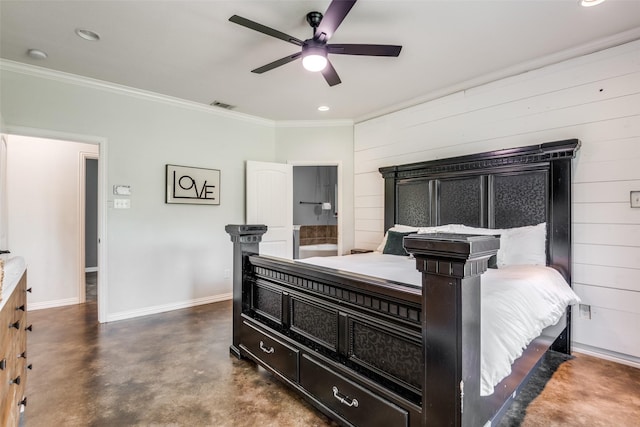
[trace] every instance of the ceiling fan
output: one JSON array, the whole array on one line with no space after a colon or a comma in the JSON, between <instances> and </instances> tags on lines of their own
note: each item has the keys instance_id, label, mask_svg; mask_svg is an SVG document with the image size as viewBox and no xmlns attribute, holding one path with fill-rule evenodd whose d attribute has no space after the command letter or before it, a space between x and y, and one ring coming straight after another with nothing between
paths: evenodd
<instances>
[{"instance_id":1,"label":"ceiling fan","mask_svg":"<svg viewBox=\"0 0 640 427\"><path fill-rule=\"evenodd\" d=\"M328 44L328 41L354 5L356 1L333 0L324 14L315 11L307 13L306 20L313 29L313 37L304 41L292 36L250 20L236 15L228 19L230 21L262 33L302 47L301 51L287 56L255 69L251 72L260 74L286 64L302 57L303 66L310 71L320 71L329 85L333 86L341 83L339 76L327 57L328 54L398 57L403 46L391 45L365 44Z\"/></svg>"}]
</instances>

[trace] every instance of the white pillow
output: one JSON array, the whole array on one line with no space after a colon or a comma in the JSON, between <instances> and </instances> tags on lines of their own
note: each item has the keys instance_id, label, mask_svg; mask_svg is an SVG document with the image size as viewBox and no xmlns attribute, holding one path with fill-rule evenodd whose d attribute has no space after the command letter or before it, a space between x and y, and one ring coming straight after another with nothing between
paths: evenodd
<instances>
[{"instance_id":1,"label":"white pillow","mask_svg":"<svg viewBox=\"0 0 640 427\"><path fill-rule=\"evenodd\" d=\"M420 227L418 230L418 234L425 234L442 232L443 233L451 232L450 229L450 224L438 226L430 227Z\"/></svg>"},{"instance_id":2,"label":"white pillow","mask_svg":"<svg viewBox=\"0 0 640 427\"><path fill-rule=\"evenodd\" d=\"M404 225L397 224L388 230L399 232L418 232L419 228L417 227L408 226ZM388 235L386 231L383 238L383 239L379 246L376 248L376 252L380 252L382 253L386 244L387 239Z\"/></svg>"},{"instance_id":3,"label":"white pillow","mask_svg":"<svg viewBox=\"0 0 640 427\"><path fill-rule=\"evenodd\" d=\"M546 223L542 223L537 225L508 229L501 235L501 250L504 245L504 256L502 262L502 266L515 265L546 265ZM500 262L498 258L498 267L501 267Z\"/></svg>"},{"instance_id":4,"label":"white pillow","mask_svg":"<svg viewBox=\"0 0 640 427\"><path fill-rule=\"evenodd\" d=\"M490 235L500 235L500 248L497 254L497 266L499 268L511 265L546 265L546 223L542 223L534 226L529 226L507 229L495 229L471 227L461 224L451 224L444 226L430 227L436 231L424 231L425 233L436 232L445 232L465 234Z\"/></svg>"}]
</instances>

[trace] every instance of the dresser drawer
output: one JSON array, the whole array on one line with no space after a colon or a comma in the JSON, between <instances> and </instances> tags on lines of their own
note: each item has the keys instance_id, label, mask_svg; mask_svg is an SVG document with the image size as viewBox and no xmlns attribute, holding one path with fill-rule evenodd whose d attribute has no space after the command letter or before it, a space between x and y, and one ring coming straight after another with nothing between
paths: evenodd
<instances>
[{"instance_id":1,"label":"dresser drawer","mask_svg":"<svg viewBox=\"0 0 640 427\"><path fill-rule=\"evenodd\" d=\"M243 324L240 347L242 347L264 363L291 381L297 382L298 376L298 369L299 351L276 338L245 321Z\"/></svg>"},{"instance_id":2,"label":"dresser drawer","mask_svg":"<svg viewBox=\"0 0 640 427\"><path fill-rule=\"evenodd\" d=\"M349 422L357 426L366 426L395 427L408 425L408 412L358 385L336 372L303 354L300 363L300 384L326 406L343 417Z\"/></svg>"}]
</instances>

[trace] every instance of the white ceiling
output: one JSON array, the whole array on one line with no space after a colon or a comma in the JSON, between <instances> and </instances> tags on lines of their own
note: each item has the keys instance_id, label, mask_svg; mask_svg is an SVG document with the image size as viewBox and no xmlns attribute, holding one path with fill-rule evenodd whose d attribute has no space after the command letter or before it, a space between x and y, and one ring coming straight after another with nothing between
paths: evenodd
<instances>
[{"instance_id":1,"label":"white ceiling","mask_svg":"<svg viewBox=\"0 0 640 427\"><path fill-rule=\"evenodd\" d=\"M321 75L304 70L298 60L261 75L250 73L253 69L298 51L297 46L229 22L228 17L236 14L304 40L311 37L312 32L305 20L306 13L316 10L324 13L330 2L326 0L145 1L25 1L0 0L0 56L5 59L36 65L205 104L216 100L236 106L235 111L274 120L322 120L351 119L358 121L414 103L607 47L640 38L640 0L610 0L596 7L584 8L575 0L412 0L359 0L331 39L332 43L400 44L403 48L399 58L329 55L343 83L330 88ZM100 33L100 42L84 41L73 33L78 26ZM48 52L47 60L33 60L25 54L30 47ZM322 104L332 107L327 113L316 110Z\"/></svg>"}]
</instances>

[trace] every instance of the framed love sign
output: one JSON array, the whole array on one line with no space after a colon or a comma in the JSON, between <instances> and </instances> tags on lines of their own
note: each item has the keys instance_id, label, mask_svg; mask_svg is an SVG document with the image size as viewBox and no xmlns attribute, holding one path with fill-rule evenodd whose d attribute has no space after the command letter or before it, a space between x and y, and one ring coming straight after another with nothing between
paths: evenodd
<instances>
[{"instance_id":1,"label":"framed love sign","mask_svg":"<svg viewBox=\"0 0 640 427\"><path fill-rule=\"evenodd\" d=\"M193 204L216 205L220 205L220 170L166 164L166 197L165 202L168 204Z\"/></svg>"}]
</instances>

